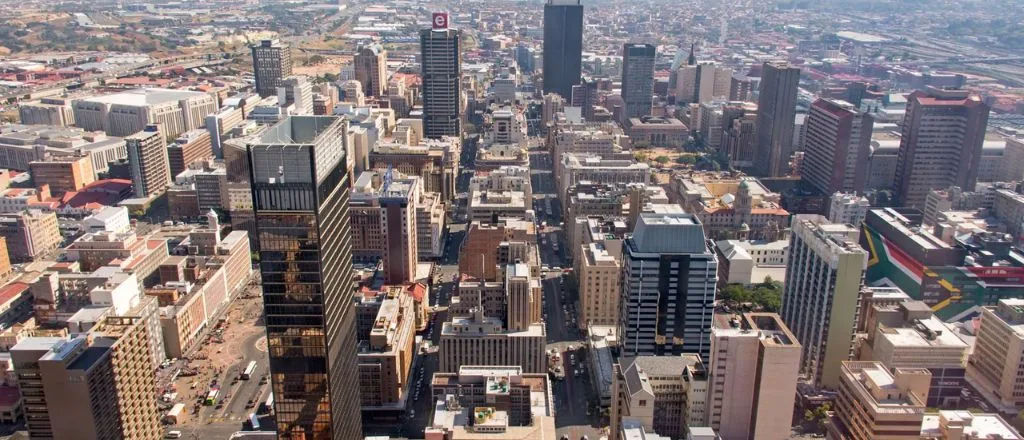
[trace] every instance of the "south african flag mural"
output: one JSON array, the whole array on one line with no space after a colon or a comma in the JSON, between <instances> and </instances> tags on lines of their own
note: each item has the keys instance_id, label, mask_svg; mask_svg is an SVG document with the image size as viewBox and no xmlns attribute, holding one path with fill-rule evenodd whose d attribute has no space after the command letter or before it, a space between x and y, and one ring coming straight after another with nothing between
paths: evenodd
<instances>
[{"instance_id":1,"label":"south african flag mural","mask_svg":"<svg viewBox=\"0 0 1024 440\"><path fill-rule=\"evenodd\" d=\"M1015 298L1024 297L1024 267L925 266L867 225L862 225L861 245L870 253L865 276L865 284L869 286L890 286L900 288L912 298L923 301L931 307L938 318L948 321L958 321L967 319L978 313L981 306L994 305L1002 298Z\"/></svg>"}]
</instances>

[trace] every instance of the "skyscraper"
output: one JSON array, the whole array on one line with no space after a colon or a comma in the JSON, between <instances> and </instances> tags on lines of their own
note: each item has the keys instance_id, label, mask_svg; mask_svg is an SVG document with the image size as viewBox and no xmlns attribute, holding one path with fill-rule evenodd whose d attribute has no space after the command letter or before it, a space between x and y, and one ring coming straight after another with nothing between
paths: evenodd
<instances>
[{"instance_id":1,"label":"skyscraper","mask_svg":"<svg viewBox=\"0 0 1024 440\"><path fill-rule=\"evenodd\" d=\"M164 193L174 177L170 172L168 151L166 147L165 139L159 125L149 125L144 130L129 136L125 138L134 190L135 197L155 197Z\"/></svg>"},{"instance_id":2,"label":"skyscraper","mask_svg":"<svg viewBox=\"0 0 1024 440\"><path fill-rule=\"evenodd\" d=\"M290 46L277 40L262 40L259 44L251 46L251 50L253 61L255 84L256 92L262 97L274 96L283 79L292 75L292 63Z\"/></svg>"},{"instance_id":3,"label":"skyscraper","mask_svg":"<svg viewBox=\"0 0 1024 440\"><path fill-rule=\"evenodd\" d=\"M579 0L548 0L544 8L543 71L543 81L544 93L556 93L562 96L567 101L571 100L572 86L578 84L581 76L583 25L583 7Z\"/></svg>"},{"instance_id":4,"label":"skyscraper","mask_svg":"<svg viewBox=\"0 0 1024 440\"><path fill-rule=\"evenodd\" d=\"M778 177L787 173L789 158L793 151L793 140L795 127L796 101L799 83L800 69L783 62L766 62L763 66L759 95L756 138L755 172L760 176Z\"/></svg>"},{"instance_id":5,"label":"skyscraper","mask_svg":"<svg viewBox=\"0 0 1024 440\"><path fill-rule=\"evenodd\" d=\"M853 192L862 193L865 189L868 172L867 166L870 153L873 118L867 113L862 112L848 102L828 99L818 99L811 106L806 122L805 151L801 174L804 180L823 194L830 195L836 192Z\"/></svg>"},{"instance_id":6,"label":"skyscraper","mask_svg":"<svg viewBox=\"0 0 1024 440\"><path fill-rule=\"evenodd\" d=\"M380 44L374 44L369 46L361 47L354 57L354 71L355 79L360 82L363 87L364 95L376 97L385 96L387 89L387 52Z\"/></svg>"},{"instance_id":7,"label":"skyscraper","mask_svg":"<svg viewBox=\"0 0 1024 440\"><path fill-rule=\"evenodd\" d=\"M641 214L632 236L623 245L622 326L624 356L696 353L706 360L710 350L710 335L717 281L717 258L708 246L701 223L694 215L682 213Z\"/></svg>"},{"instance_id":8,"label":"skyscraper","mask_svg":"<svg viewBox=\"0 0 1024 440\"><path fill-rule=\"evenodd\" d=\"M283 438L362 439L354 311L352 302L349 191L345 141L348 124L344 118L325 116L292 116L274 125L248 146L253 206L262 279L272 387L279 435Z\"/></svg>"},{"instance_id":9,"label":"skyscraper","mask_svg":"<svg viewBox=\"0 0 1024 440\"><path fill-rule=\"evenodd\" d=\"M623 46L622 84L621 93L626 105L626 119L650 115L653 97L653 79L656 50L655 46L648 44L634 44L628 43Z\"/></svg>"},{"instance_id":10,"label":"skyscraper","mask_svg":"<svg viewBox=\"0 0 1024 440\"><path fill-rule=\"evenodd\" d=\"M928 192L932 189L943 189L955 186L966 189L975 188L990 106L983 103L979 97L962 90L945 90L930 88L925 91L917 91L908 96L906 113L903 126L894 184L894 198L898 206L922 208Z\"/></svg>"},{"instance_id":11,"label":"skyscraper","mask_svg":"<svg viewBox=\"0 0 1024 440\"><path fill-rule=\"evenodd\" d=\"M442 13L434 13L433 28L421 30L420 37L421 51L424 137L435 139L445 136L461 136L461 68L460 31L448 28L448 16Z\"/></svg>"},{"instance_id":12,"label":"skyscraper","mask_svg":"<svg viewBox=\"0 0 1024 440\"><path fill-rule=\"evenodd\" d=\"M816 215L798 215L793 222L786 271L786 278L781 315L786 324L803 347L801 373L809 376L815 385L835 388L839 382L841 363L849 359L853 343L857 307L868 254L857 245L858 229L849 225L831 224L824 217Z\"/></svg>"}]
</instances>

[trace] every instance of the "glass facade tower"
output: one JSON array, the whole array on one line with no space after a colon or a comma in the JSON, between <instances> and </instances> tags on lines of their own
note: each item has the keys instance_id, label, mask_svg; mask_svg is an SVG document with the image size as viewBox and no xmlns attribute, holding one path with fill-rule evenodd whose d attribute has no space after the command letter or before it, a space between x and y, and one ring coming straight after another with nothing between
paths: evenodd
<instances>
[{"instance_id":1,"label":"glass facade tower","mask_svg":"<svg viewBox=\"0 0 1024 440\"><path fill-rule=\"evenodd\" d=\"M349 185L345 159L347 122L344 118L325 116L292 116L275 125L248 147L260 269L262 277L271 379L279 438L285 439L362 439L351 267L351 250L349 216Z\"/></svg>"}]
</instances>

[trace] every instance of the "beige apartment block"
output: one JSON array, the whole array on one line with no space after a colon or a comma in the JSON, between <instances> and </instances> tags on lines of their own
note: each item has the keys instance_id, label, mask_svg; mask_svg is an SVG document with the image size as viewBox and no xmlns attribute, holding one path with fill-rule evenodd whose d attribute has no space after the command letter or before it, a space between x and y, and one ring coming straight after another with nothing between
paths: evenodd
<instances>
[{"instance_id":1,"label":"beige apartment block","mask_svg":"<svg viewBox=\"0 0 1024 440\"><path fill-rule=\"evenodd\" d=\"M1024 368L1020 367L1024 359L1024 299L1001 299L995 307L983 307L973 353L968 360L967 375L981 391L994 397L998 404L1010 408L1024 405Z\"/></svg>"},{"instance_id":2,"label":"beige apartment block","mask_svg":"<svg viewBox=\"0 0 1024 440\"><path fill-rule=\"evenodd\" d=\"M581 258L577 259L577 274L579 282L580 313L578 324L582 330L589 325L617 325L619 321L621 287L620 276L622 268L621 259L607 249L603 243L590 243L582 246Z\"/></svg>"},{"instance_id":3,"label":"beige apartment block","mask_svg":"<svg viewBox=\"0 0 1024 440\"><path fill-rule=\"evenodd\" d=\"M725 439L783 440L789 438L800 362L801 346L779 316L773 313L746 313L741 316L720 314L715 316L712 332L707 405L708 423Z\"/></svg>"}]
</instances>

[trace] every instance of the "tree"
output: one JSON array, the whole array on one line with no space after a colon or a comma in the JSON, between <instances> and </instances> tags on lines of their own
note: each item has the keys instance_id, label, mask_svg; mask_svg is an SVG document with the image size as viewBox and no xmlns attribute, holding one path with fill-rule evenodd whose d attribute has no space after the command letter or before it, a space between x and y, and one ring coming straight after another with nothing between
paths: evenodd
<instances>
[{"instance_id":1,"label":"tree","mask_svg":"<svg viewBox=\"0 0 1024 440\"><path fill-rule=\"evenodd\" d=\"M658 163L662 165L666 164L670 161L669 157L663 155L659 155L653 160Z\"/></svg>"},{"instance_id":2,"label":"tree","mask_svg":"<svg viewBox=\"0 0 1024 440\"><path fill-rule=\"evenodd\" d=\"M687 165L692 165L696 163L696 159L691 155L681 155L676 158L676 162L680 164Z\"/></svg>"},{"instance_id":3,"label":"tree","mask_svg":"<svg viewBox=\"0 0 1024 440\"><path fill-rule=\"evenodd\" d=\"M307 65L315 65L323 63L326 59L321 55L316 54L318 55L313 55L309 57L307 61Z\"/></svg>"},{"instance_id":4,"label":"tree","mask_svg":"<svg viewBox=\"0 0 1024 440\"><path fill-rule=\"evenodd\" d=\"M734 305L751 302L752 297L749 291L742 284L729 284L719 292L719 296L723 301L731 303Z\"/></svg>"},{"instance_id":5,"label":"tree","mask_svg":"<svg viewBox=\"0 0 1024 440\"><path fill-rule=\"evenodd\" d=\"M811 410L811 409L806 410L804 414L804 420L809 423L813 423L816 428L822 432L825 428L825 424L829 417L830 405L829 403L825 403Z\"/></svg>"}]
</instances>

